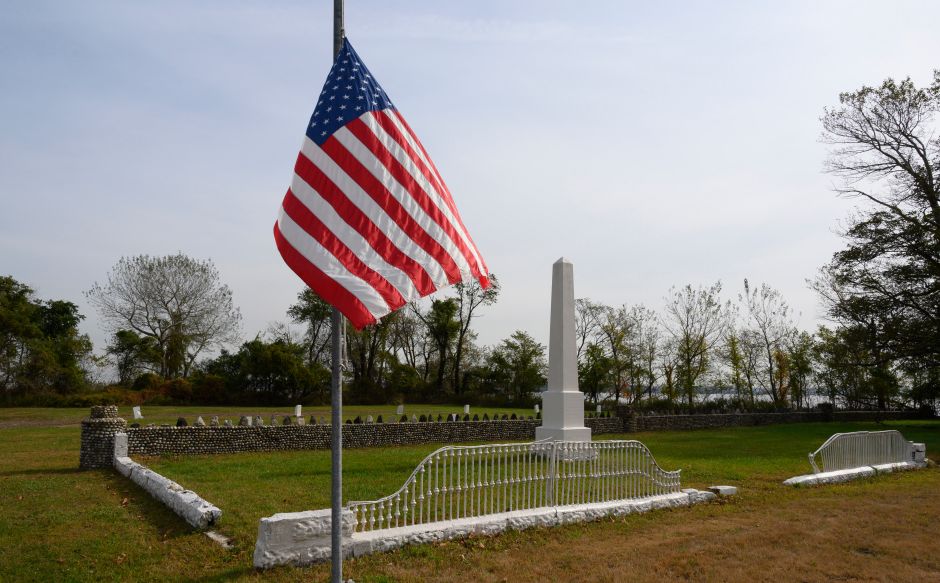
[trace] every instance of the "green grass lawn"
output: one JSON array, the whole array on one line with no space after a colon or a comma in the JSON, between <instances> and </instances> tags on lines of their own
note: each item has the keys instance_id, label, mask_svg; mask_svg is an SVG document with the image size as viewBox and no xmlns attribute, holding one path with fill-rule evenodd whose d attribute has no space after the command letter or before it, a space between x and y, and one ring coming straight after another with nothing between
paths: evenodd
<instances>
[{"instance_id":1,"label":"green grass lawn","mask_svg":"<svg viewBox=\"0 0 940 583\"><path fill-rule=\"evenodd\" d=\"M218 529L234 538L235 550L224 551L112 470L78 472L79 428L58 411L44 418L39 410L6 409L0 420L28 419L33 423L0 430L0 581L184 580L223 581L261 576L250 567L258 520L273 513L329 507L329 451L254 453L138 459L194 491L224 510ZM521 563L540 545L567 538L622 536L623 528L654 533L681 533L687 524L698 524L704 533L719 518L739 515L761 523L779 514L781 500L798 510L830 500L862 505L844 510L878 516L880 509L864 507L865 492L885 492L889 500L909 495L940 490L940 471L932 470L876 478L846 485L797 491L779 484L784 478L811 471L805 456L833 432L898 428L910 440L926 442L928 455L936 460L940 447L940 421L870 423L815 423L686 432L660 432L610 436L644 441L664 470L683 469L683 486L738 485L742 492L727 506L707 506L627 518L621 527L600 524L506 534L481 548L456 545L414 547L350 562L347 572L358 581L423 580L441 569L459 566L462 557L473 556L480 565L479 577L467 570L467 580L512 580L512 566L503 566L505 552ZM349 450L344 453L344 499L372 499L395 491L424 456L439 446L421 446ZM329 571L323 566L305 570L279 569L262 574L265 580L323 579ZM555 561L561 570L569 559L561 553ZM567 578L576 578L578 568L572 565ZM932 518L922 528L935 528ZM160 412L174 417L180 410Z\"/></svg>"}]
</instances>

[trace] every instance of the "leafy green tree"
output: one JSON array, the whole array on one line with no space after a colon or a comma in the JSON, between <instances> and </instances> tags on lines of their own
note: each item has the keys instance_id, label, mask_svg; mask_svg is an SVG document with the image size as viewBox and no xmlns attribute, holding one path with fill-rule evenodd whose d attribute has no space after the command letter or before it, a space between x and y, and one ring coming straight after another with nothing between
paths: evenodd
<instances>
[{"instance_id":1,"label":"leafy green tree","mask_svg":"<svg viewBox=\"0 0 940 583\"><path fill-rule=\"evenodd\" d=\"M584 351L583 357L579 363L579 387L593 403L598 403L601 392L607 392L610 387L610 375L612 367L610 361L602 347L594 343L589 343Z\"/></svg>"},{"instance_id":2,"label":"leafy green tree","mask_svg":"<svg viewBox=\"0 0 940 583\"><path fill-rule=\"evenodd\" d=\"M806 332L798 332L792 336L787 347L787 351L789 366L789 383L791 390L791 401L798 408L803 408L811 385L814 371L812 354L814 342L813 336Z\"/></svg>"},{"instance_id":3,"label":"leafy green tree","mask_svg":"<svg viewBox=\"0 0 940 583\"><path fill-rule=\"evenodd\" d=\"M132 330L119 330L112 335L112 340L105 350L110 357L118 373L119 384L126 387L131 385L136 378L145 371L159 370L161 356L153 338L140 336Z\"/></svg>"},{"instance_id":4,"label":"leafy green tree","mask_svg":"<svg viewBox=\"0 0 940 583\"><path fill-rule=\"evenodd\" d=\"M441 300L433 300L429 310L425 313L421 312L416 306L412 307L413 313L422 321L433 344L437 356L436 376L434 387L438 394L443 394L447 389L446 384L447 370L450 352L460 329L460 322L457 318L459 308L457 302L452 298Z\"/></svg>"},{"instance_id":5,"label":"leafy green tree","mask_svg":"<svg viewBox=\"0 0 940 583\"><path fill-rule=\"evenodd\" d=\"M314 401L321 402L329 383L329 371L320 365L308 367L305 362L305 348L298 344L293 344L280 339L268 342L259 337L242 344L238 351L233 353L223 350L218 357L202 364L200 373L222 379L226 387L226 391L232 398L246 403L293 404ZM200 386L200 378L195 385Z\"/></svg>"},{"instance_id":6,"label":"leafy green tree","mask_svg":"<svg viewBox=\"0 0 940 583\"><path fill-rule=\"evenodd\" d=\"M832 404L840 403L849 409L878 407L883 408L901 392L898 376L879 355L871 350L871 331L859 326L851 327L844 326L834 329L820 327L814 349L817 366L817 381L825 388Z\"/></svg>"},{"instance_id":7,"label":"leafy green tree","mask_svg":"<svg viewBox=\"0 0 940 583\"><path fill-rule=\"evenodd\" d=\"M385 391L385 377L394 358L390 351L392 334L398 313L393 313L386 316L379 321L360 330L355 330L350 326L346 333L347 354L352 374L351 391L356 394L360 402L386 402L392 400L392 394Z\"/></svg>"},{"instance_id":8,"label":"leafy green tree","mask_svg":"<svg viewBox=\"0 0 940 583\"><path fill-rule=\"evenodd\" d=\"M492 377L512 401L520 405L530 403L533 393L545 384L546 363L545 346L540 344L526 332L517 330L491 352L488 361Z\"/></svg>"},{"instance_id":9,"label":"leafy green tree","mask_svg":"<svg viewBox=\"0 0 940 583\"><path fill-rule=\"evenodd\" d=\"M826 305L828 316L847 330L842 340L851 340L850 349L865 351L870 378L882 378L883 394L891 393L892 362L918 379L936 378L940 359L940 141L935 117L940 109L940 71L935 71L932 83L919 88L909 79L884 81L879 87L865 87L840 95L840 105L826 110L822 120L825 141L833 146L828 162L828 171L842 179L836 191L861 202L842 234L847 246L834 254L813 285ZM839 336L825 339L827 346Z\"/></svg>"},{"instance_id":10,"label":"leafy green tree","mask_svg":"<svg viewBox=\"0 0 940 583\"><path fill-rule=\"evenodd\" d=\"M76 392L85 387L86 373L81 364L91 355L92 347L90 339L78 331L78 325L84 318L74 303L61 300L42 301L35 298L33 289L8 276L0 277L0 381L8 403L12 400L14 393L29 394L51 391L61 394Z\"/></svg>"}]
</instances>

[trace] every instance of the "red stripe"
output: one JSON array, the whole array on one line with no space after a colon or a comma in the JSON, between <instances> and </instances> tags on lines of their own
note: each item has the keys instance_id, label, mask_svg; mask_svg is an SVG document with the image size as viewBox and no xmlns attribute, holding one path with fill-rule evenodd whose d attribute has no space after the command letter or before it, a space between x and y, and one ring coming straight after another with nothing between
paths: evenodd
<instances>
[{"instance_id":1,"label":"red stripe","mask_svg":"<svg viewBox=\"0 0 940 583\"><path fill-rule=\"evenodd\" d=\"M459 214L448 189L441 178L432 171L424 162L408 141L401 133L399 129L389 117L389 109L376 112L370 112L373 117L384 130L406 151L408 155L415 163L424 176L441 195L453 214L459 219ZM414 140L424 152L423 148L420 143L412 134ZM399 115L402 124L406 127L403 118ZM431 162L425 151L424 157Z\"/></svg>"},{"instance_id":2,"label":"red stripe","mask_svg":"<svg viewBox=\"0 0 940 583\"><path fill-rule=\"evenodd\" d=\"M475 258L472 253L458 234L452 223L411 175L382 143L369 127L360 119L356 119L349 122L346 126L354 136L358 138L395 179L411 196L431 219L436 222L457 248L469 265L474 276L481 277Z\"/></svg>"},{"instance_id":3,"label":"red stripe","mask_svg":"<svg viewBox=\"0 0 940 583\"><path fill-rule=\"evenodd\" d=\"M274 228L274 236L279 252L287 265L318 295L341 312L353 325L357 329L361 329L366 326L375 323L376 319L360 300L314 265L308 261L305 257L290 245L280 232L276 222Z\"/></svg>"},{"instance_id":4,"label":"red stripe","mask_svg":"<svg viewBox=\"0 0 940 583\"><path fill-rule=\"evenodd\" d=\"M321 147L330 158L359 185L361 189L377 203L398 225L408 236L440 264L451 284L461 280L458 267L443 247L426 232L407 212L404 208L375 176L356 159L335 137L331 136Z\"/></svg>"},{"instance_id":5,"label":"red stripe","mask_svg":"<svg viewBox=\"0 0 940 583\"><path fill-rule=\"evenodd\" d=\"M410 149L410 145L400 133L397 127L387 119L383 119L387 115L394 115L404 128L423 154L424 158L431 167L429 171L433 171L435 185L440 187L439 191L453 213L455 218L460 224L467 236L483 268L483 275L479 279L481 286L485 289L489 284L489 271L484 260L457 210L456 205L450 192L433 161L425 149L422 143L402 115L396 110L383 110L381 115L376 116L380 123L385 122L392 128L390 133L397 141ZM409 154L412 159L419 160L415 155ZM382 128L387 128L384 123Z\"/></svg>"},{"instance_id":6,"label":"red stripe","mask_svg":"<svg viewBox=\"0 0 940 583\"><path fill-rule=\"evenodd\" d=\"M345 267L351 273L366 282L378 292L393 311L404 305L406 301L395 287L381 275L367 265L346 245L315 215L295 196L289 188L282 205L285 213L311 237L315 239Z\"/></svg>"},{"instance_id":7,"label":"red stripe","mask_svg":"<svg viewBox=\"0 0 940 583\"><path fill-rule=\"evenodd\" d=\"M298 157L295 167L295 173L333 207L339 216L363 237L376 252L389 263L401 269L412 281L422 297L432 293L437 289L431 277L423 267L415 260L402 252L379 227L346 196L339 187L328 178L318 166L301 153Z\"/></svg>"}]
</instances>

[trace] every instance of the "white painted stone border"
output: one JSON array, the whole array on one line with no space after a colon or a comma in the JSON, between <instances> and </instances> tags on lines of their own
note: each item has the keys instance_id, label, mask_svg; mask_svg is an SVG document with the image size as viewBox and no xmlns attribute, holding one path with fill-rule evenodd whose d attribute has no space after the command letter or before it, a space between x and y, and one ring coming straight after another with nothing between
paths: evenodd
<instances>
[{"instance_id":1,"label":"white painted stone border","mask_svg":"<svg viewBox=\"0 0 940 583\"><path fill-rule=\"evenodd\" d=\"M205 529L214 524L222 514L221 510L191 491L185 489L177 483L130 459L127 454L127 433L116 433L114 439L114 466L117 471L132 481L184 519L189 524L198 529Z\"/></svg>"},{"instance_id":2,"label":"white painted stone border","mask_svg":"<svg viewBox=\"0 0 940 583\"><path fill-rule=\"evenodd\" d=\"M785 480L782 484L793 486L808 486L841 483L891 472L920 469L927 465L911 462L898 463L867 466L842 470L797 476Z\"/></svg>"},{"instance_id":3,"label":"white painted stone border","mask_svg":"<svg viewBox=\"0 0 940 583\"><path fill-rule=\"evenodd\" d=\"M422 544L464 537L474 534L489 535L509 530L521 530L538 526L550 526L597 520L609 516L619 516L659 509L687 506L716 498L713 492L685 489L677 493L637 499L516 511L471 518L363 532L353 532L354 519L351 511L343 509L343 555L356 557L378 552L384 552L409 544ZM329 560L331 552L330 541L330 510L323 510L279 514L261 519L253 561L256 568L268 568L286 564L300 566Z\"/></svg>"}]
</instances>

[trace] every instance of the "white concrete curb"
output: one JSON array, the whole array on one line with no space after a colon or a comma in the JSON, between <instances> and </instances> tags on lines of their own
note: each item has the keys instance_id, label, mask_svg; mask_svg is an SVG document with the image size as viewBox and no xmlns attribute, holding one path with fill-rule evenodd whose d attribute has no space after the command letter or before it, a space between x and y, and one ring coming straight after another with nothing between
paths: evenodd
<instances>
[{"instance_id":1,"label":"white concrete curb","mask_svg":"<svg viewBox=\"0 0 940 583\"><path fill-rule=\"evenodd\" d=\"M127 433L116 433L114 440L114 468L184 519L189 524L198 529L204 529L214 524L222 514L220 509L203 499L194 492L185 489L177 483L130 459L127 455Z\"/></svg>"},{"instance_id":2,"label":"white concrete curb","mask_svg":"<svg viewBox=\"0 0 940 583\"><path fill-rule=\"evenodd\" d=\"M926 464L911 462L903 462L899 463L870 466L864 466L856 468L796 476L785 480L782 484L793 486L809 486L827 484L842 483L871 476L898 471L914 470L923 468Z\"/></svg>"},{"instance_id":3,"label":"white concrete curb","mask_svg":"<svg viewBox=\"0 0 940 583\"><path fill-rule=\"evenodd\" d=\"M354 532L353 512L343 509L343 534L344 556L361 556L372 553L388 551L409 544L421 544L463 537L473 534L486 535L499 533L508 530L521 530L538 526L550 526L597 520L609 516L619 516L659 509L686 506L716 498L715 493L691 489L686 489L677 493L639 499L514 511L485 516L362 532ZM254 567L267 568L285 564L304 565L329 560L331 552L330 543L330 509L279 514L261 519L254 557Z\"/></svg>"}]
</instances>

